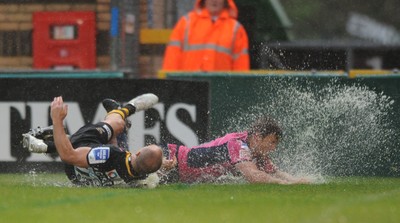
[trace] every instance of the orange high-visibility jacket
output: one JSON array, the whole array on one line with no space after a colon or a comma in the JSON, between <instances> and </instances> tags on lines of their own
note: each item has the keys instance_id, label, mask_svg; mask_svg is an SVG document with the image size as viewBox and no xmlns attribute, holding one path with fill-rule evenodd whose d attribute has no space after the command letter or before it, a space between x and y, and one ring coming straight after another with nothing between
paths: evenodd
<instances>
[{"instance_id":1,"label":"orange high-visibility jacket","mask_svg":"<svg viewBox=\"0 0 400 223\"><path fill-rule=\"evenodd\" d=\"M245 29L236 19L238 11L233 0L228 0L229 5L229 9L224 9L220 14L217 20L213 22L211 17L207 9L201 9L199 4L201 0L197 0L194 10L179 20L174 29L170 37L170 41L166 49L163 64L163 70L174 71L240 71L249 70L250 64L248 50L248 38Z\"/></svg>"}]
</instances>

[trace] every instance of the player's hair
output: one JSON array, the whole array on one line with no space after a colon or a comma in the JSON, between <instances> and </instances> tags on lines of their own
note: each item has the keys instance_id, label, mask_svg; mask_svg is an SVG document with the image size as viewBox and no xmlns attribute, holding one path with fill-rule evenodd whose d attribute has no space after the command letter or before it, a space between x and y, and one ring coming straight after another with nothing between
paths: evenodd
<instances>
[{"instance_id":1,"label":"player's hair","mask_svg":"<svg viewBox=\"0 0 400 223\"><path fill-rule=\"evenodd\" d=\"M283 132L279 124L272 118L269 116L265 115L260 117L254 122L251 125L248 129L248 134L251 135L259 134L263 137L265 137L269 135L274 134L279 137L282 137L283 133Z\"/></svg>"}]
</instances>

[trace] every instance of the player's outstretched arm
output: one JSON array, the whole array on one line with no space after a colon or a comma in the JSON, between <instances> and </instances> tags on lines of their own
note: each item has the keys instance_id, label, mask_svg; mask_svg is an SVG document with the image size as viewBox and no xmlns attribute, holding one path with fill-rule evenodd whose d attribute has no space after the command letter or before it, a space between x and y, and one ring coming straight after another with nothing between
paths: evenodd
<instances>
[{"instance_id":1,"label":"player's outstretched arm","mask_svg":"<svg viewBox=\"0 0 400 223\"><path fill-rule=\"evenodd\" d=\"M263 171L260 171L257 167L253 162L247 161L249 162L242 162L235 165L235 166L242 174L246 180L250 183L262 183L281 184L290 184L290 182L284 179L281 179L273 176Z\"/></svg>"},{"instance_id":2,"label":"player's outstretched arm","mask_svg":"<svg viewBox=\"0 0 400 223\"><path fill-rule=\"evenodd\" d=\"M164 157L162 161L162 165L160 169L160 171L165 172L167 172L175 168L176 168L177 164L177 160L176 157L171 158L173 159L168 159Z\"/></svg>"},{"instance_id":3,"label":"player's outstretched arm","mask_svg":"<svg viewBox=\"0 0 400 223\"><path fill-rule=\"evenodd\" d=\"M278 170L273 174L278 178L283 179L293 184L307 184L312 183L312 180L304 177L296 177L291 175L291 174Z\"/></svg>"},{"instance_id":4,"label":"player's outstretched arm","mask_svg":"<svg viewBox=\"0 0 400 223\"><path fill-rule=\"evenodd\" d=\"M65 162L69 164L74 165L81 167L88 167L88 162L87 164L86 156L90 149L90 147L82 147L75 149L73 149L72 145L67 136L65 132L64 127L63 121L67 115L68 109L68 105L64 104L61 96L59 97L55 97L51 105L51 115L53 126L54 142L58 153L61 159Z\"/></svg>"}]
</instances>

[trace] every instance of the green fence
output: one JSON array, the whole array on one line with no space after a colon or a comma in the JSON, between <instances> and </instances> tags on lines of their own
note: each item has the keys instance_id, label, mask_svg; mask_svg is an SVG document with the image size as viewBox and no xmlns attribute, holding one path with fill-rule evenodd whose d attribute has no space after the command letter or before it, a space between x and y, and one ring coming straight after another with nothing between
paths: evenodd
<instances>
[{"instance_id":1,"label":"green fence","mask_svg":"<svg viewBox=\"0 0 400 223\"><path fill-rule=\"evenodd\" d=\"M349 78L345 75L314 73L293 73L289 75L281 74L277 75L208 73L166 73L167 79L203 80L209 81L211 90L210 127L212 138L227 132L243 130L256 117L262 114L267 114L272 116L280 122L284 130L284 136L279 150L273 155L276 161L282 168L292 172L328 175L369 175L400 176L400 158L399 143L400 121L398 117L400 104L400 76L396 74L390 75L371 75L354 78Z\"/></svg>"}]
</instances>

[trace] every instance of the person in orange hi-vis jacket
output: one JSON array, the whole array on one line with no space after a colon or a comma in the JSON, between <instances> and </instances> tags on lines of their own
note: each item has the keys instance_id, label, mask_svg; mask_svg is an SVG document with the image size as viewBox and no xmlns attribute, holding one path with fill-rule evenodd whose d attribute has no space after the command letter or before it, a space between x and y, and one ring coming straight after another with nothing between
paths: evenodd
<instances>
[{"instance_id":1,"label":"person in orange hi-vis jacket","mask_svg":"<svg viewBox=\"0 0 400 223\"><path fill-rule=\"evenodd\" d=\"M237 8L233 0L197 0L194 9L178 21L170 37L170 41L166 49L163 64L163 71L248 71L250 66L248 48L248 36L243 26L236 20L238 12Z\"/></svg>"}]
</instances>

